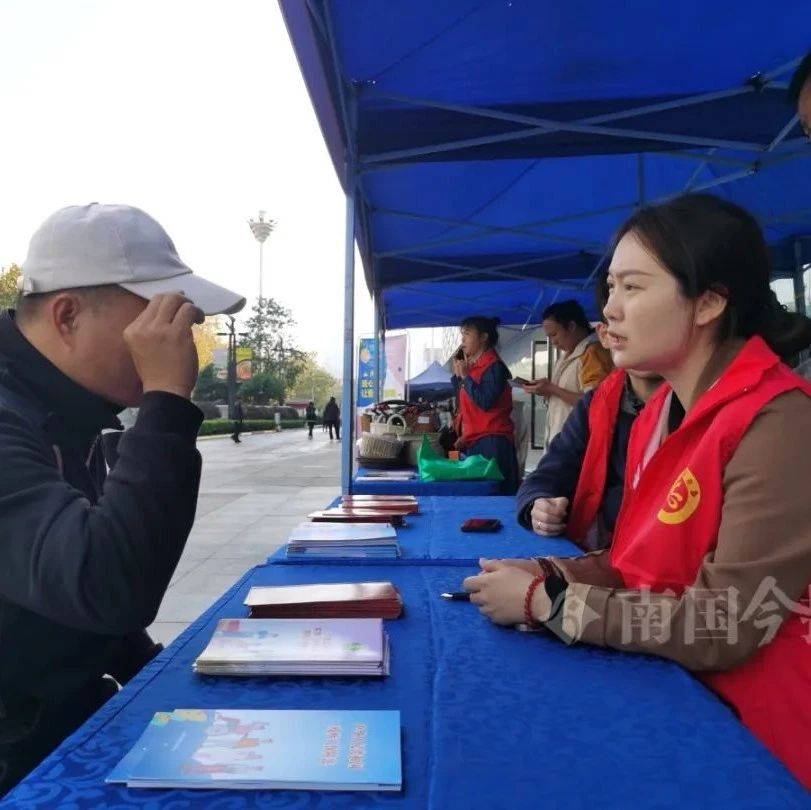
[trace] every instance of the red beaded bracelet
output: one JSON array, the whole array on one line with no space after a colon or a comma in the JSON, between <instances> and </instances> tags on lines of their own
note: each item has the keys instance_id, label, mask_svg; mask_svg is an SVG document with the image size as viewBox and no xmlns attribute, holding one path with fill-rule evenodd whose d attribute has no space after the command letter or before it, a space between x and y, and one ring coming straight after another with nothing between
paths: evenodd
<instances>
[{"instance_id":1,"label":"red beaded bracelet","mask_svg":"<svg viewBox=\"0 0 811 810\"><path fill-rule=\"evenodd\" d=\"M536 588L543 583L546 578L544 574L541 576L537 576L532 580L527 589L524 604L524 615L526 624L531 625L539 624L532 615L531 609L532 599Z\"/></svg>"}]
</instances>

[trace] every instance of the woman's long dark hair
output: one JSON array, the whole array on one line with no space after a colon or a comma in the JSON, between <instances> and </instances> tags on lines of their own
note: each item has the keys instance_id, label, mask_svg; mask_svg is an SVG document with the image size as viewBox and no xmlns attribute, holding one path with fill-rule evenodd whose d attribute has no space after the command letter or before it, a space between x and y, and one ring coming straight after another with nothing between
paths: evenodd
<instances>
[{"instance_id":1,"label":"woman's long dark hair","mask_svg":"<svg viewBox=\"0 0 811 810\"><path fill-rule=\"evenodd\" d=\"M574 323L579 327L590 333L594 331L589 321L583 308L576 300L571 299L552 304L545 309L542 314L542 320L552 319L567 329L570 323Z\"/></svg>"},{"instance_id":2,"label":"woman's long dark hair","mask_svg":"<svg viewBox=\"0 0 811 810\"><path fill-rule=\"evenodd\" d=\"M485 334L488 338L487 348L492 349L498 345L499 337L497 328L501 322L499 318L491 318L479 315L466 317L460 324L460 328L473 328L480 334Z\"/></svg>"},{"instance_id":3,"label":"woman's long dark hair","mask_svg":"<svg viewBox=\"0 0 811 810\"><path fill-rule=\"evenodd\" d=\"M652 255L677 279L683 295L694 300L706 291L711 289L727 298L727 304L717 337L720 342L735 337L761 336L774 351L785 360L811 344L811 320L800 314L790 312L781 305L770 287L771 265L769 253L761 228L751 214L739 206L709 194L686 194L664 203L640 208L620 228L615 238L614 247L625 234L632 232ZM604 276L598 287L598 300L607 300Z\"/></svg>"}]
</instances>

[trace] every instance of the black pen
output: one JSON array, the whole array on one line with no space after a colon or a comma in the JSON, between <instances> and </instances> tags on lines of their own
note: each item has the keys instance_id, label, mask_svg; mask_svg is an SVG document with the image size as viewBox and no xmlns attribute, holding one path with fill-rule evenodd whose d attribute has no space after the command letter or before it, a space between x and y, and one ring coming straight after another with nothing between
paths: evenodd
<instances>
[{"instance_id":1,"label":"black pen","mask_svg":"<svg viewBox=\"0 0 811 810\"><path fill-rule=\"evenodd\" d=\"M441 597L448 600L459 601L470 601L471 594L465 591L463 592L442 592Z\"/></svg>"}]
</instances>

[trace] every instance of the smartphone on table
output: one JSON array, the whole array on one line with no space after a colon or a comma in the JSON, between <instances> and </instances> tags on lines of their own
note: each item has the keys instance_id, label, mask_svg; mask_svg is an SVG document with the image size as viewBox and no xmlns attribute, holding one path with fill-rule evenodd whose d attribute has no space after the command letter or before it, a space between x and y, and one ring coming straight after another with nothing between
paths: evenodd
<instances>
[{"instance_id":1,"label":"smartphone on table","mask_svg":"<svg viewBox=\"0 0 811 810\"><path fill-rule=\"evenodd\" d=\"M465 521L461 527L461 531L465 532L482 533L487 533L499 531L503 523L498 519L472 518Z\"/></svg>"}]
</instances>

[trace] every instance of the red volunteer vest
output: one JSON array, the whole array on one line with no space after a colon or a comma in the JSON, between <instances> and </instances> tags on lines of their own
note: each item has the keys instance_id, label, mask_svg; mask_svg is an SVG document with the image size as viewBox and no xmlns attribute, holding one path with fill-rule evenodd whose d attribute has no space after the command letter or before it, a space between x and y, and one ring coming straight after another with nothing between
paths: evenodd
<instances>
[{"instance_id":1,"label":"red volunteer vest","mask_svg":"<svg viewBox=\"0 0 811 810\"><path fill-rule=\"evenodd\" d=\"M462 437L464 446L468 447L485 436L503 436L513 441L514 429L511 417L512 411L512 394L509 385L505 385L504 389L493 407L487 411L479 408L463 387L459 391L459 408L462 424ZM468 374L474 382L478 384L486 370L492 365L501 361L496 351L492 349L482 354L478 361L469 368Z\"/></svg>"},{"instance_id":2,"label":"red volunteer vest","mask_svg":"<svg viewBox=\"0 0 811 810\"><path fill-rule=\"evenodd\" d=\"M678 429L669 436L643 467L644 455L659 424L670 387L663 384L634 423L629 444L624 498L611 549L611 562L630 589L673 590L679 595L694 583L704 557L715 548L722 514L724 469L754 418L775 397L798 388L811 397L811 385L785 367L760 337L750 338L716 384L699 399ZM729 671L701 675L703 681L737 709L743 723L811 789L811 702L808 690L811 683L811 644L804 639L805 629L801 617L794 613L782 624L775 638L745 663Z\"/></svg>"},{"instance_id":3,"label":"red volunteer vest","mask_svg":"<svg viewBox=\"0 0 811 810\"><path fill-rule=\"evenodd\" d=\"M589 428L589 438L567 524L567 536L575 542L584 540L590 528L595 521L602 502L607 476L610 453L626 380L626 372L615 369L597 388L591 401L588 418Z\"/></svg>"}]
</instances>

